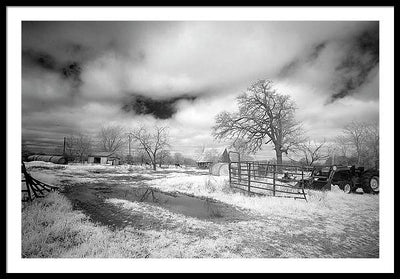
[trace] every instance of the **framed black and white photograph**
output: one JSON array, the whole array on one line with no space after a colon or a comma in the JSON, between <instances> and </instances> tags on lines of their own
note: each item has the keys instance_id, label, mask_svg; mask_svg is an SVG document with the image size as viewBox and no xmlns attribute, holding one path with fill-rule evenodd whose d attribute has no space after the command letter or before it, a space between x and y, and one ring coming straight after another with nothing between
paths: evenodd
<instances>
[{"instance_id":1,"label":"framed black and white photograph","mask_svg":"<svg viewBox=\"0 0 400 279\"><path fill-rule=\"evenodd\" d=\"M298 272L393 272L394 234L393 136L394 132L394 6L376 7L7 7L7 268L9 272Z\"/></svg>"}]
</instances>

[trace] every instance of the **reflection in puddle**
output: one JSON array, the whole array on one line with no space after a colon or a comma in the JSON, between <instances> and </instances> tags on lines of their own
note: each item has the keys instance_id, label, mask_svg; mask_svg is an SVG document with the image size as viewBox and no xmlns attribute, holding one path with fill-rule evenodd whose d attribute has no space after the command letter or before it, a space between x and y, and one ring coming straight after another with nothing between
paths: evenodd
<instances>
[{"instance_id":1,"label":"reflection in puddle","mask_svg":"<svg viewBox=\"0 0 400 279\"><path fill-rule=\"evenodd\" d=\"M131 188L131 190L125 190L121 197L119 191L111 193L112 198L121 198L132 201L151 203L165 208L173 212L183 214L185 215L202 219L213 219L227 217L238 218L243 214L235 208L226 204L206 198L200 198L179 193L170 193L162 192L152 188Z\"/></svg>"},{"instance_id":2,"label":"reflection in puddle","mask_svg":"<svg viewBox=\"0 0 400 279\"><path fill-rule=\"evenodd\" d=\"M129 212L104 201L112 198L141 203L146 203L161 207L173 213L179 214L204 220L215 222L234 222L248 220L250 217L246 212L238 210L233 206L207 198L202 198L176 192L172 193L168 192L163 192L157 189L143 186L133 187L123 184L112 184L97 182L99 183L88 183L70 184L64 188L63 192L72 202L74 209L83 210L93 221L98 222L114 227L123 227L129 224L138 227L147 227L155 229L166 225L156 218L139 213Z\"/></svg>"}]
</instances>

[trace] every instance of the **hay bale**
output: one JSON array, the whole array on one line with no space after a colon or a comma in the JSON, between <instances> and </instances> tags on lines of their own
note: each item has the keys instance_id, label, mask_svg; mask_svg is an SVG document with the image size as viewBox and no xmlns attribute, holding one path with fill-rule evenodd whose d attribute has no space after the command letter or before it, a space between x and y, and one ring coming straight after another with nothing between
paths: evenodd
<instances>
[{"instance_id":1,"label":"hay bale","mask_svg":"<svg viewBox=\"0 0 400 279\"><path fill-rule=\"evenodd\" d=\"M210 168L210 174L213 175L219 176L224 175L229 175L229 168L228 163L214 163Z\"/></svg>"},{"instance_id":2,"label":"hay bale","mask_svg":"<svg viewBox=\"0 0 400 279\"><path fill-rule=\"evenodd\" d=\"M67 164L68 162L66 157L62 156L58 156L42 155L32 155L27 158L28 161L37 161L50 162L56 164Z\"/></svg>"}]
</instances>

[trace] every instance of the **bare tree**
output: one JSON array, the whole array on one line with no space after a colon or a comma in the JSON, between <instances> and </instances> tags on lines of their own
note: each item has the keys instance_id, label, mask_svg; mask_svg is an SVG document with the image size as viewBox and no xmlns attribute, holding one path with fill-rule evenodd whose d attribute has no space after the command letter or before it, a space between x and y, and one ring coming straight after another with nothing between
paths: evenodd
<instances>
[{"instance_id":1,"label":"bare tree","mask_svg":"<svg viewBox=\"0 0 400 279\"><path fill-rule=\"evenodd\" d=\"M76 138L72 135L68 136L67 135L65 142L66 152L69 157L73 157L73 156L75 152L75 148Z\"/></svg>"},{"instance_id":2,"label":"bare tree","mask_svg":"<svg viewBox=\"0 0 400 279\"><path fill-rule=\"evenodd\" d=\"M235 113L230 113L225 111L220 113L216 116L216 122L212 134L217 139L222 139L226 138L235 140L242 139L251 153L261 149L263 143L267 144L271 142L274 146L275 151L278 164L282 164L282 153L287 154L290 148L305 140L302 137L302 126L294 119L295 105L288 95L284 95L277 93L273 86L272 81L266 80L259 80L250 86L247 91L237 98L239 112Z\"/></svg>"},{"instance_id":3,"label":"bare tree","mask_svg":"<svg viewBox=\"0 0 400 279\"><path fill-rule=\"evenodd\" d=\"M100 140L100 144L103 151L110 152L114 152L119 151L126 141L125 138L125 132L123 127L116 125L111 125L109 126L105 126L101 127L101 129L98 135L98 136Z\"/></svg>"},{"instance_id":4,"label":"bare tree","mask_svg":"<svg viewBox=\"0 0 400 279\"><path fill-rule=\"evenodd\" d=\"M354 148L356 153L357 159L357 164L361 164L362 162L362 158L366 151L367 131L367 126L366 122L352 121L344 127L343 132L345 137L348 141Z\"/></svg>"},{"instance_id":5,"label":"bare tree","mask_svg":"<svg viewBox=\"0 0 400 279\"><path fill-rule=\"evenodd\" d=\"M85 157L89 154L90 150L91 150L92 142L91 138L82 134L80 134L76 137L75 138L75 151L81 162L83 162Z\"/></svg>"},{"instance_id":6,"label":"bare tree","mask_svg":"<svg viewBox=\"0 0 400 279\"><path fill-rule=\"evenodd\" d=\"M196 148L195 151L195 156L196 158L200 158L204 152L206 147L205 146L203 143L202 145Z\"/></svg>"},{"instance_id":7,"label":"bare tree","mask_svg":"<svg viewBox=\"0 0 400 279\"><path fill-rule=\"evenodd\" d=\"M342 135L337 135L333 140L331 144L329 149L331 154L330 158L327 159L327 162L329 162L329 164L343 164L348 165L349 163L349 159L351 148L351 144L346 136Z\"/></svg>"},{"instance_id":8,"label":"bare tree","mask_svg":"<svg viewBox=\"0 0 400 279\"><path fill-rule=\"evenodd\" d=\"M175 164L183 164L184 160L184 157L182 153L176 152L175 154L174 152L173 160Z\"/></svg>"},{"instance_id":9,"label":"bare tree","mask_svg":"<svg viewBox=\"0 0 400 279\"><path fill-rule=\"evenodd\" d=\"M27 143L24 139L22 142L21 148L22 156L22 160L25 161L27 160L28 156L32 155L33 154L29 148Z\"/></svg>"},{"instance_id":10,"label":"bare tree","mask_svg":"<svg viewBox=\"0 0 400 279\"><path fill-rule=\"evenodd\" d=\"M192 158L184 157L183 160L183 165L188 166L196 166L197 162Z\"/></svg>"},{"instance_id":11,"label":"bare tree","mask_svg":"<svg viewBox=\"0 0 400 279\"><path fill-rule=\"evenodd\" d=\"M244 160L244 161L253 159L253 157L249 155L249 151L247 145L245 141L241 139L236 139L231 143L230 148L232 148L232 149L240 154L240 160Z\"/></svg>"},{"instance_id":12,"label":"bare tree","mask_svg":"<svg viewBox=\"0 0 400 279\"><path fill-rule=\"evenodd\" d=\"M372 159L372 164L375 168L379 168L379 124L376 120L376 122L372 122L367 124L366 129L366 144Z\"/></svg>"},{"instance_id":13,"label":"bare tree","mask_svg":"<svg viewBox=\"0 0 400 279\"><path fill-rule=\"evenodd\" d=\"M307 142L304 142L297 145L296 146L293 151L296 154L301 154L302 157L304 162L309 166L313 166L315 163L319 161L328 159L330 155L329 156L329 151L325 138L324 141L319 143L308 140Z\"/></svg>"},{"instance_id":14,"label":"bare tree","mask_svg":"<svg viewBox=\"0 0 400 279\"><path fill-rule=\"evenodd\" d=\"M202 155L203 156L205 156L202 158L209 162L216 163L220 159L220 155L221 155L219 150L215 148L209 148L205 149Z\"/></svg>"},{"instance_id":15,"label":"bare tree","mask_svg":"<svg viewBox=\"0 0 400 279\"><path fill-rule=\"evenodd\" d=\"M132 161L137 162L135 163L140 163L142 165L146 162L147 162L146 158L148 157L147 153L142 149L144 148L139 148L141 149L137 149L134 156L132 156Z\"/></svg>"},{"instance_id":16,"label":"bare tree","mask_svg":"<svg viewBox=\"0 0 400 279\"><path fill-rule=\"evenodd\" d=\"M154 170L156 170L156 161L158 153L159 152L168 146L168 136L167 127L155 127L153 131L149 131L149 129L143 126L137 129L136 129L130 133L133 140L139 143L148 156L150 160Z\"/></svg>"},{"instance_id":17,"label":"bare tree","mask_svg":"<svg viewBox=\"0 0 400 279\"><path fill-rule=\"evenodd\" d=\"M348 138L342 135L338 135L334 140L334 144L336 148L336 150L338 150L340 155L344 157L348 157L349 153L350 145Z\"/></svg>"},{"instance_id":18,"label":"bare tree","mask_svg":"<svg viewBox=\"0 0 400 279\"><path fill-rule=\"evenodd\" d=\"M158 157L157 159L159 163L159 167L161 167L161 165L165 163L170 161L171 157L171 156L170 152L171 151L163 149L165 150L160 150L160 152L159 152L157 157Z\"/></svg>"}]
</instances>

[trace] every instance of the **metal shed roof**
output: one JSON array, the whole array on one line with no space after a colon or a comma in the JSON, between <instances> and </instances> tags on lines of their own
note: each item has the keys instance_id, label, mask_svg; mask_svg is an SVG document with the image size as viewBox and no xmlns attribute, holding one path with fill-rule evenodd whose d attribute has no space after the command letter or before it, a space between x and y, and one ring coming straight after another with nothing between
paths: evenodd
<instances>
[{"instance_id":1,"label":"metal shed roof","mask_svg":"<svg viewBox=\"0 0 400 279\"><path fill-rule=\"evenodd\" d=\"M117 156L112 152L95 152L97 153L92 153L87 156L94 157L109 157L118 158L118 156Z\"/></svg>"},{"instance_id":2,"label":"metal shed roof","mask_svg":"<svg viewBox=\"0 0 400 279\"><path fill-rule=\"evenodd\" d=\"M204 150L197 159L197 162L211 162L213 161L213 157L217 157L221 158L225 150L229 151L228 150L226 147L221 147L217 148L205 148Z\"/></svg>"}]
</instances>

